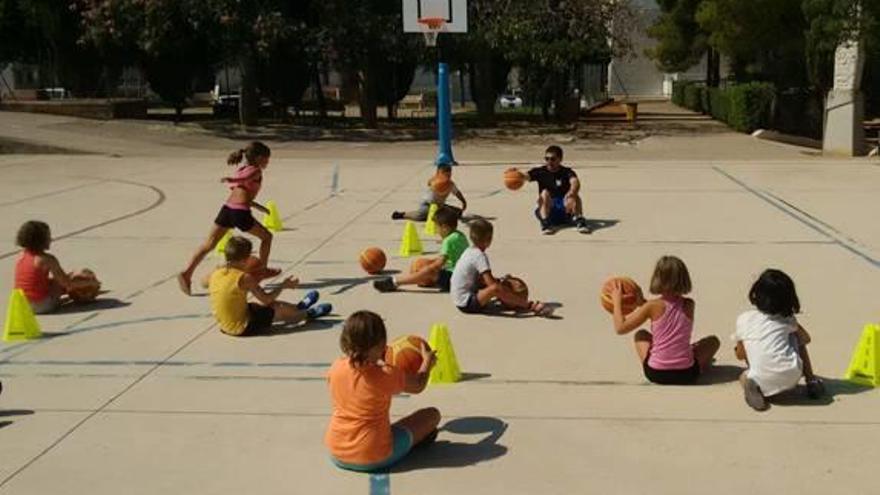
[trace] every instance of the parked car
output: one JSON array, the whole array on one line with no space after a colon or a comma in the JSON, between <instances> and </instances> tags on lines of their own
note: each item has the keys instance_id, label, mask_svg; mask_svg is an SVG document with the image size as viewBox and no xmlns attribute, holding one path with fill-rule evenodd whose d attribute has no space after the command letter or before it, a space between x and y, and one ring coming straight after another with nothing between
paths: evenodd
<instances>
[{"instance_id":1,"label":"parked car","mask_svg":"<svg viewBox=\"0 0 880 495\"><path fill-rule=\"evenodd\" d=\"M505 94L499 97L499 103L502 108L518 108L522 107L523 103L522 99L520 96L513 94Z\"/></svg>"}]
</instances>

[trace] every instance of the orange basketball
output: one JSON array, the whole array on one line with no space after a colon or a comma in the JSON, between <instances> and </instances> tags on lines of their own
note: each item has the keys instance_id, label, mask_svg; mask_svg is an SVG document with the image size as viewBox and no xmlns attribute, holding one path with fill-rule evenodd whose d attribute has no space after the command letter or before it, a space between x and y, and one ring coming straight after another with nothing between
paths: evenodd
<instances>
[{"instance_id":1,"label":"orange basketball","mask_svg":"<svg viewBox=\"0 0 880 495\"><path fill-rule=\"evenodd\" d=\"M642 291L639 285L629 277L611 277L603 284L600 295L600 302L604 309L610 313L613 313L613 303L611 295L612 283L616 280L620 281L622 288L621 308L624 315L628 314L637 308L643 301Z\"/></svg>"},{"instance_id":2,"label":"orange basketball","mask_svg":"<svg viewBox=\"0 0 880 495\"><path fill-rule=\"evenodd\" d=\"M89 285L80 287L68 291L68 295L73 301L80 302L88 302L96 299L100 291L101 284L94 273L88 269L84 269L79 272L70 276L70 280L79 282L84 281L93 282Z\"/></svg>"},{"instance_id":3,"label":"orange basketball","mask_svg":"<svg viewBox=\"0 0 880 495\"><path fill-rule=\"evenodd\" d=\"M510 190L517 190L521 188L524 184L526 179L523 173L521 173L518 169L514 168L509 168L504 173L504 183L506 187Z\"/></svg>"},{"instance_id":4,"label":"orange basketball","mask_svg":"<svg viewBox=\"0 0 880 495\"><path fill-rule=\"evenodd\" d=\"M386 264L386 255L380 248L374 247L369 247L361 252L360 257L360 263L363 269L369 274L378 274L383 270Z\"/></svg>"},{"instance_id":5,"label":"orange basketball","mask_svg":"<svg viewBox=\"0 0 880 495\"><path fill-rule=\"evenodd\" d=\"M415 273L420 271L433 261L429 258L417 258L413 260L410 266L410 273ZM433 287L434 285L433 283L425 284L420 282L419 287Z\"/></svg>"},{"instance_id":6,"label":"orange basketball","mask_svg":"<svg viewBox=\"0 0 880 495\"><path fill-rule=\"evenodd\" d=\"M437 194L442 196L446 196L451 193L453 184L451 180L447 175L443 174L436 174L431 181L431 187L433 191Z\"/></svg>"},{"instance_id":7,"label":"orange basketball","mask_svg":"<svg viewBox=\"0 0 880 495\"><path fill-rule=\"evenodd\" d=\"M420 350L422 343L430 352L430 348L425 340L420 337L413 335L398 337L386 347L385 360L386 364L403 369L407 374L417 374L422 364L422 358Z\"/></svg>"},{"instance_id":8,"label":"orange basketball","mask_svg":"<svg viewBox=\"0 0 880 495\"><path fill-rule=\"evenodd\" d=\"M501 284L503 285L516 294L521 296L527 300L528 300L529 290L527 284L521 279L517 277L513 276L507 276L501 280Z\"/></svg>"}]
</instances>

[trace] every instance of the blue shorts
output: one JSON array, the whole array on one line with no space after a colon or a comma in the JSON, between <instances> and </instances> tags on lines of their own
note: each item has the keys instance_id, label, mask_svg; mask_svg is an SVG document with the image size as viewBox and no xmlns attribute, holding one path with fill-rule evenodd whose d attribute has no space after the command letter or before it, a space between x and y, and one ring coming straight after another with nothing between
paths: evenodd
<instances>
[{"instance_id":1,"label":"blue shorts","mask_svg":"<svg viewBox=\"0 0 880 495\"><path fill-rule=\"evenodd\" d=\"M572 221L572 217L566 210L564 197L551 197L552 202L549 213L548 220L552 225L568 224ZM542 221L540 213L540 207L535 209L535 215L538 220Z\"/></svg>"},{"instance_id":2,"label":"blue shorts","mask_svg":"<svg viewBox=\"0 0 880 495\"><path fill-rule=\"evenodd\" d=\"M351 464L340 461L331 455L332 462L338 467L344 469L361 472L368 472L380 470L389 467L402 459L413 447L413 438L411 432L405 428L400 426L392 425L392 452L389 457L381 461L365 465Z\"/></svg>"}]
</instances>

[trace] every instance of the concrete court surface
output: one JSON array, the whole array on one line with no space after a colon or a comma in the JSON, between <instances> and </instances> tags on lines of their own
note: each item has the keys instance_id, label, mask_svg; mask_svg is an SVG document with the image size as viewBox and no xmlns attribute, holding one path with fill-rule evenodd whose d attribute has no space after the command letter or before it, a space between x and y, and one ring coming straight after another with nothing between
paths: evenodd
<instances>
[{"instance_id":1,"label":"concrete court surface","mask_svg":"<svg viewBox=\"0 0 880 495\"><path fill-rule=\"evenodd\" d=\"M875 470L880 440L880 394L840 382L863 324L878 320L877 288L880 283L880 231L877 220L880 168L875 160L832 160L732 133L650 139L636 146L600 146L584 141L565 143L566 157L585 183L588 216L611 224L587 237L570 230L542 237L532 216L534 186L515 193L502 189L501 173L510 164L541 160L544 144L472 140L457 144L455 179L469 199L471 212L493 218L497 231L489 255L496 274L513 273L526 278L535 297L561 304L554 319L462 315L445 296L426 292L378 294L357 264L358 251L373 244L390 254L388 270L408 270L409 261L395 256L402 225L388 220L391 209L414 206L431 171L432 143L276 143L261 198L277 200L288 229L276 235L271 261L334 304L334 316L297 330L264 337L230 338L214 328L206 298L181 296L173 279L205 234L224 196L225 157L237 142L124 123L103 132L98 124L61 118L0 113L0 135L103 154L0 155L0 294L10 293L15 256L14 235L21 222L35 217L49 222L56 240L51 249L67 268L94 267L108 291L100 303L39 318L46 337L34 342L0 345L0 493L21 494L237 494L658 493L869 493L876 488ZM427 334L432 322L447 322L466 381L393 400L394 416L431 404L443 412L445 425L436 444L404 461L386 477L339 471L329 463L322 441L330 406L323 374L338 352L338 337L344 316L364 307L384 315L391 335ZM616 336L596 297L602 281L611 274L629 274L646 287L656 258L667 252L682 257L691 271L697 308L695 337L716 333L724 343L714 369L698 387L660 387L645 382L628 337ZM810 349L817 373L826 378L831 397L813 403L794 393L762 414L747 408L735 378L739 370L729 339L752 280L766 267L780 267L794 277L804 309L799 321L814 335ZM424 239L427 251L437 250L436 241ZM197 278L217 261L208 259Z\"/></svg>"}]
</instances>

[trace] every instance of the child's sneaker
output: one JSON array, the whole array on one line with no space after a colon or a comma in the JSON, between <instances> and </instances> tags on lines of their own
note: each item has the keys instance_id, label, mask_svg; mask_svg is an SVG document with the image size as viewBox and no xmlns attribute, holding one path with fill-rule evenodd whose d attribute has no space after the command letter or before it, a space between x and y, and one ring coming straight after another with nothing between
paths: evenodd
<instances>
[{"instance_id":1,"label":"child's sneaker","mask_svg":"<svg viewBox=\"0 0 880 495\"><path fill-rule=\"evenodd\" d=\"M575 226L578 232L584 234L591 234L592 231L588 223L585 218L579 217L575 222Z\"/></svg>"},{"instance_id":2,"label":"child's sneaker","mask_svg":"<svg viewBox=\"0 0 880 495\"><path fill-rule=\"evenodd\" d=\"M544 235L551 235L555 232L554 231L548 220L541 220L541 233Z\"/></svg>"},{"instance_id":3,"label":"child's sneaker","mask_svg":"<svg viewBox=\"0 0 880 495\"><path fill-rule=\"evenodd\" d=\"M393 292L398 288L394 282L392 277L384 277L374 281L373 285L375 289L381 292Z\"/></svg>"},{"instance_id":4,"label":"child's sneaker","mask_svg":"<svg viewBox=\"0 0 880 495\"><path fill-rule=\"evenodd\" d=\"M744 391L744 396L746 403L756 411L763 411L767 410L769 406L758 385L754 380L746 377L746 371L739 377Z\"/></svg>"},{"instance_id":5,"label":"child's sneaker","mask_svg":"<svg viewBox=\"0 0 880 495\"><path fill-rule=\"evenodd\" d=\"M328 315L332 310L332 305L329 303L323 303L312 307L307 310L306 313L309 319L314 319L322 317Z\"/></svg>"},{"instance_id":6,"label":"child's sneaker","mask_svg":"<svg viewBox=\"0 0 880 495\"><path fill-rule=\"evenodd\" d=\"M318 290L311 290L303 297L301 301L297 303L296 307L300 310L306 310L313 306L319 299L320 296Z\"/></svg>"},{"instance_id":7,"label":"child's sneaker","mask_svg":"<svg viewBox=\"0 0 880 495\"><path fill-rule=\"evenodd\" d=\"M825 395L825 388L824 384L822 380L817 378L813 378L813 379L806 381L806 390L807 396L811 399L817 399Z\"/></svg>"},{"instance_id":8,"label":"child's sneaker","mask_svg":"<svg viewBox=\"0 0 880 495\"><path fill-rule=\"evenodd\" d=\"M404 219L405 213L400 211L394 211L391 216L392 220L397 220Z\"/></svg>"}]
</instances>

